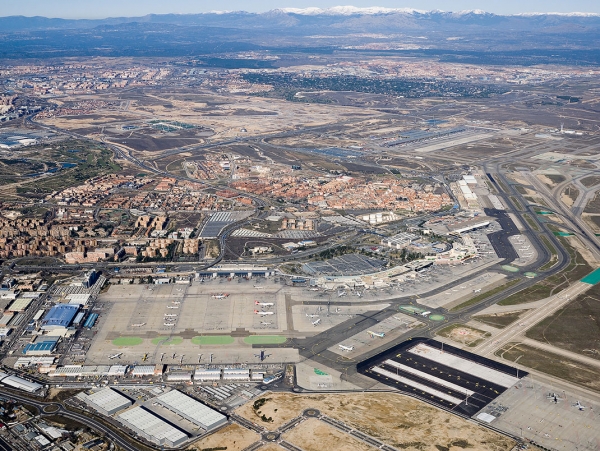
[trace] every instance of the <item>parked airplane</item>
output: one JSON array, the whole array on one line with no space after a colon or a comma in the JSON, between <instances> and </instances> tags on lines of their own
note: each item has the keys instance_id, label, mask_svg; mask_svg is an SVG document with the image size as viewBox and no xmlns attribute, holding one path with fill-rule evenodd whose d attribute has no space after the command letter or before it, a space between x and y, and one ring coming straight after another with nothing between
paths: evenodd
<instances>
[{"instance_id":1,"label":"parked airplane","mask_svg":"<svg viewBox=\"0 0 600 451\"><path fill-rule=\"evenodd\" d=\"M135 324L131 324L131 327L142 327L147 324L145 323L137 323Z\"/></svg>"},{"instance_id":2,"label":"parked airplane","mask_svg":"<svg viewBox=\"0 0 600 451\"><path fill-rule=\"evenodd\" d=\"M144 362L147 361L148 357L148 355L146 352L142 358L143 363Z\"/></svg>"},{"instance_id":3,"label":"parked airplane","mask_svg":"<svg viewBox=\"0 0 600 451\"><path fill-rule=\"evenodd\" d=\"M264 302L255 301L255 305L260 305L258 306L265 307L274 306L274 303L270 303Z\"/></svg>"},{"instance_id":4,"label":"parked airplane","mask_svg":"<svg viewBox=\"0 0 600 451\"><path fill-rule=\"evenodd\" d=\"M180 308L176 305L172 306L167 306L168 309L176 309Z\"/></svg>"},{"instance_id":5,"label":"parked airplane","mask_svg":"<svg viewBox=\"0 0 600 451\"><path fill-rule=\"evenodd\" d=\"M343 351L347 351L349 352L354 350L354 346L347 346L339 344L339 348Z\"/></svg>"},{"instance_id":6,"label":"parked airplane","mask_svg":"<svg viewBox=\"0 0 600 451\"><path fill-rule=\"evenodd\" d=\"M312 323L313 326L317 326L320 323L321 319L319 318L313 322Z\"/></svg>"},{"instance_id":7,"label":"parked airplane","mask_svg":"<svg viewBox=\"0 0 600 451\"><path fill-rule=\"evenodd\" d=\"M421 312L421 316L425 316L424 317L429 315L430 313L431 315L431 311L426 311L422 313Z\"/></svg>"},{"instance_id":8,"label":"parked airplane","mask_svg":"<svg viewBox=\"0 0 600 451\"><path fill-rule=\"evenodd\" d=\"M217 299L224 299L228 297L230 295L227 293L222 293L220 294L214 294L213 293L212 298Z\"/></svg>"},{"instance_id":9,"label":"parked airplane","mask_svg":"<svg viewBox=\"0 0 600 451\"><path fill-rule=\"evenodd\" d=\"M309 291L319 291L319 288L310 288Z\"/></svg>"},{"instance_id":10,"label":"parked airplane","mask_svg":"<svg viewBox=\"0 0 600 451\"><path fill-rule=\"evenodd\" d=\"M371 332L370 330L366 332L373 338L377 337L379 338L383 338L385 337L385 333L381 332L380 333L372 331Z\"/></svg>"},{"instance_id":11,"label":"parked airplane","mask_svg":"<svg viewBox=\"0 0 600 451\"><path fill-rule=\"evenodd\" d=\"M177 317L177 314L164 314L164 317L167 318L173 318Z\"/></svg>"},{"instance_id":12,"label":"parked airplane","mask_svg":"<svg viewBox=\"0 0 600 451\"><path fill-rule=\"evenodd\" d=\"M577 408L581 411L583 411L587 408L581 404L580 401L576 401L576 403L572 405Z\"/></svg>"},{"instance_id":13,"label":"parked airplane","mask_svg":"<svg viewBox=\"0 0 600 451\"><path fill-rule=\"evenodd\" d=\"M173 300L172 303L173 304L178 305L182 302L178 301Z\"/></svg>"},{"instance_id":14,"label":"parked airplane","mask_svg":"<svg viewBox=\"0 0 600 451\"><path fill-rule=\"evenodd\" d=\"M320 316L317 314L306 314L306 317L311 318L317 318Z\"/></svg>"},{"instance_id":15,"label":"parked airplane","mask_svg":"<svg viewBox=\"0 0 600 451\"><path fill-rule=\"evenodd\" d=\"M548 399L552 400L555 404L562 400L561 399L556 393L548 393L547 398Z\"/></svg>"},{"instance_id":16,"label":"parked airplane","mask_svg":"<svg viewBox=\"0 0 600 451\"><path fill-rule=\"evenodd\" d=\"M259 354L254 354L256 355L254 356L259 358L261 362L265 360L268 357L272 355L270 354L266 354L266 352L265 350L261 350Z\"/></svg>"},{"instance_id":17,"label":"parked airplane","mask_svg":"<svg viewBox=\"0 0 600 451\"><path fill-rule=\"evenodd\" d=\"M338 291L338 297L342 297L347 295L346 291Z\"/></svg>"},{"instance_id":18,"label":"parked airplane","mask_svg":"<svg viewBox=\"0 0 600 451\"><path fill-rule=\"evenodd\" d=\"M261 316L272 315L275 313L273 312L263 312L256 310L254 310L254 313L259 315Z\"/></svg>"},{"instance_id":19,"label":"parked airplane","mask_svg":"<svg viewBox=\"0 0 600 451\"><path fill-rule=\"evenodd\" d=\"M481 289L477 289L472 291L475 293L477 293L481 292Z\"/></svg>"},{"instance_id":20,"label":"parked airplane","mask_svg":"<svg viewBox=\"0 0 600 451\"><path fill-rule=\"evenodd\" d=\"M124 353L120 352L122 353L113 354L115 355L111 355L110 354L109 359L113 360L112 359L120 358L120 356Z\"/></svg>"},{"instance_id":21,"label":"parked airplane","mask_svg":"<svg viewBox=\"0 0 600 451\"><path fill-rule=\"evenodd\" d=\"M261 325L266 326L272 325L274 323L268 322L261 322Z\"/></svg>"},{"instance_id":22,"label":"parked airplane","mask_svg":"<svg viewBox=\"0 0 600 451\"><path fill-rule=\"evenodd\" d=\"M265 287L261 286L254 285L254 288L257 289L265 289L263 288Z\"/></svg>"},{"instance_id":23,"label":"parked airplane","mask_svg":"<svg viewBox=\"0 0 600 451\"><path fill-rule=\"evenodd\" d=\"M362 297L362 294L364 293L360 292L357 291L355 294L356 296L361 297Z\"/></svg>"},{"instance_id":24,"label":"parked airplane","mask_svg":"<svg viewBox=\"0 0 600 451\"><path fill-rule=\"evenodd\" d=\"M164 326L169 327L173 327L176 325L172 323L164 323L163 322Z\"/></svg>"}]
</instances>

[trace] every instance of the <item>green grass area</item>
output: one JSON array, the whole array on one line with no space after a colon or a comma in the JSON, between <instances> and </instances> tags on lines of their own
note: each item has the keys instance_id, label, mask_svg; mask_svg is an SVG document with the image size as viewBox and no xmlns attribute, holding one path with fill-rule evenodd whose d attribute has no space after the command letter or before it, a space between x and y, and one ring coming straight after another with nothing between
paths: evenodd
<instances>
[{"instance_id":1,"label":"green grass area","mask_svg":"<svg viewBox=\"0 0 600 451\"><path fill-rule=\"evenodd\" d=\"M225 336L197 336L191 339L192 344L197 345L224 345L234 343L234 337L223 335Z\"/></svg>"},{"instance_id":2,"label":"green grass area","mask_svg":"<svg viewBox=\"0 0 600 451\"><path fill-rule=\"evenodd\" d=\"M586 292L569 301L566 305L534 326L525 333L527 337L564 349L600 360L600 329L598 325L600 321L600 284L592 287Z\"/></svg>"},{"instance_id":3,"label":"green grass area","mask_svg":"<svg viewBox=\"0 0 600 451\"><path fill-rule=\"evenodd\" d=\"M153 339L151 340L152 344L157 345L178 345L182 343L183 342L183 338L179 337L174 337L160 336Z\"/></svg>"},{"instance_id":4,"label":"green grass area","mask_svg":"<svg viewBox=\"0 0 600 451\"><path fill-rule=\"evenodd\" d=\"M581 184L583 184L586 188L590 188L600 183L600 176L589 176L580 180Z\"/></svg>"},{"instance_id":5,"label":"green grass area","mask_svg":"<svg viewBox=\"0 0 600 451\"><path fill-rule=\"evenodd\" d=\"M529 346L521 344L510 343L495 353L496 355L510 361L514 362L518 360L518 363L529 368L542 372L567 381L578 384L596 391L600 391L600 370L593 366L589 365L555 354Z\"/></svg>"},{"instance_id":6,"label":"green grass area","mask_svg":"<svg viewBox=\"0 0 600 451\"><path fill-rule=\"evenodd\" d=\"M567 238L559 237L559 240L570 257L570 261L566 268L558 273L539 281L537 284L518 292L499 302L498 305L514 305L537 301L546 298L563 290L572 284L578 281L590 273L592 269L582 256L568 243Z\"/></svg>"},{"instance_id":7,"label":"green grass area","mask_svg":"<svg viewBox=\"0 0 600 451\"><path fill-rule=\"evenodd\" d=\"M563 182L567 179L562 175L558 174L545 174L545 178L546 177L551 180L554 184L558 184ZM554 185L550 186L552 188L553 186Z\"/></svg>"},{"instance_id":8,"label":"green grass area","mask_svg":"<svg viewBox=\"0 0 600 451\"><path fill-rule=\"evenodd\" d=\"M543 235L539 235L539 237L551 255L549 261L539 268L540 271L544 271L554 266L558 261L558 257L557 250L551 242L547 237Z\"/></svg>"},{"instance_id":9,"label":"green grass area","mask_svg":"<svg viewBox=\"0 0 600 451\"><path fill-rule=\"evenodd\" d=\"M527 191L525 187L521 185L515 185L515 189L521 194L526 195L527 193Z\"/></svg>"},{"instance_id":10,"label":"green grass area","mask_svg":"<svg viewBox=\"0 0 600 451\"><path fill-rule=\"evenodd\" d=\"M511 201L517 210L523 210L523 206L521 204L515 197L511 196L512 197L509 197Z\"/></svg>"},{"instance_id":11,"label":"green grass area","mask_svg":"<svg viewBox=\"0 0 600 451\"><path fill-rule=\"evenodd\" d=\"M459 311L465 308L478 303L494 295L502 292L515 285L522 280L517 278L510 281L504 284L493 289L480 294L454 307L449 310L453 312Z\"/></svg>"},{"instance_id":12,"label":"green grass area","mask_svg":"<svg viewBox=\"0 0 600 451\"><path fill-rule=\"evenodd\" d=\"M120 337L113 340L112 344L116 346L135 346L139 345L143 343L143 339L139 337Z\"/></svg>"},{"instance_id":13,"label":"green grass area","mask_svg":"<svg viewBox=\"0 0 600 451\"><path fill-rule=\"evenodd\" d=\"M536 221L534 221L528 214L524 214L522 215L525 220L532 229L539 232L540 230L539 226Z\"/></svg>"},{"instance_id":14,"label":"green grass area","mask_svg":"<svg viewBox=\"0 0 600 451\"><path fill-rule=\"evenodd\" d=\"M501 329L506 327L519 319L527 310L523 310L515 312L499 313L495 314L481 315L473 316L472 319L491 326L496 327Z\"/></svg>"},{"instance_id":15,"label":"green grass area","mask_svg":"<svg viewBox=\"0 0 600 451\"><path fill-rule=\"evenodd\" d=\"M286 342L287 338L283 336L273 335L255 335L244 338L244 342L247 344L281 344Z\"/></svg>"},{"instance_id":16,"label":"green grass area","mask_svg":"<svg viewBox=\"0 0 600 451\"><path fill-rule=\"evenodd\" d=\"M17 188L17 193L32 197L36 197L72 186L78 185L91 178L120 171L121 167L113 161L113 154L111 150L102 147L98 144L90 141L76 140L67 140L49 149L45 146L39 149L39 155L48 161L75 164L75 167L62 169L53 175L40 178L35 178ZM69 152L74 148L79 151L75 153ZM28 152L34 149L28 148Z\"/></svg>"}]
</instances>

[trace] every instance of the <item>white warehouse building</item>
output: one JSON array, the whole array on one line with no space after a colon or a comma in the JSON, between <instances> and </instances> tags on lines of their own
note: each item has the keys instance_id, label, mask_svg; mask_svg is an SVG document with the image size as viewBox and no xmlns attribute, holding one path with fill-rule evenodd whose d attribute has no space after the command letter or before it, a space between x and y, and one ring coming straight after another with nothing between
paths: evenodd
<instances>
[{"instance_id":1,"label":"white warehouse building","mask_svg":"<svg viewBox=\"0 0 600 451\"><path fill-rule=\"evenodd\" d=\"M153 400L156 403L198 426L208 431L210 431L222 425L227 423L227 417L207 406L201 403L195 399L177 390L173 390L159 396Z\"/></svg>"},{"instance_id":2,"label":"white warehouse building","mask_svg":"<svg viewBox=\"0 0 600 451\"><path fill-rule=\"evenodd\" d=\"M140 406L128 410L117 416L117 420L140 436L145 438L150 441L159 445L165 445L171 447L178 447L188 440L188 434L168 423L155 414Z\"/></svg>"}]
</instances>

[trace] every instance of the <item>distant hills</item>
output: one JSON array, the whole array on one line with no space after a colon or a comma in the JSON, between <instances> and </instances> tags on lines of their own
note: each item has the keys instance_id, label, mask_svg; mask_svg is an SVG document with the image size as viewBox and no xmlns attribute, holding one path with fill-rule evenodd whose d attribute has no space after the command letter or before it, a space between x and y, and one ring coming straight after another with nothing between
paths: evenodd
<instances>
[{"instance_id":1,"label":"distant hills","mask_svg":"<svg viewBox=\"0 0 600 451\"><path fill-rule=\"evenodd\" d=\"M79 56L189 56L251 50L312 51L328 52L342 50L419 52L432 56L473 61L493 61L499 55L498 63L534 64L551 60L558 64L597 64L600 60L600 15L587 13L498 15L478 10L452 12L386 8L362 8L344 6L329 8L283 8L262 13L234 12L216 12L200 14L173 14L110 18L97 20L14 16L0 18L0 58L37 58Z\"/></svg>"}]
</instances>

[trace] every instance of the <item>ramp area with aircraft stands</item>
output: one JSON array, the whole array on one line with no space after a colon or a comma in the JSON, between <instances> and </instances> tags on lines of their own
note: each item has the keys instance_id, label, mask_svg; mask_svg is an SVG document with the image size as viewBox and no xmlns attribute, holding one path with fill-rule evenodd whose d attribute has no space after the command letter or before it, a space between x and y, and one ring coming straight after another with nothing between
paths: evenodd
<instances>
[{"instance_id":1,"label":"ramp area with aircraft stands","mask_svg":"<svg viewBox=\"0 0 600 451\"><path fill-rule=\"evenodd\" d=\"M509 388L518 383L528 373L509 366L427 338L416 338L405 342L385 352L360 363L357 367L359 372L384 384L461 415L470 417L488 405Z\"/></svg>"}]
</instances>

